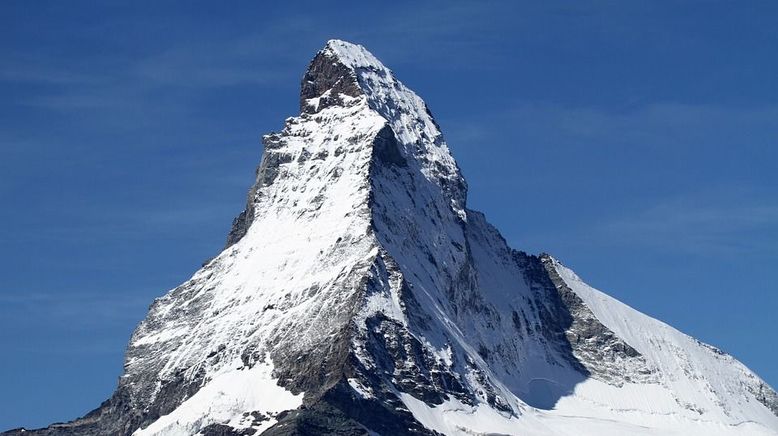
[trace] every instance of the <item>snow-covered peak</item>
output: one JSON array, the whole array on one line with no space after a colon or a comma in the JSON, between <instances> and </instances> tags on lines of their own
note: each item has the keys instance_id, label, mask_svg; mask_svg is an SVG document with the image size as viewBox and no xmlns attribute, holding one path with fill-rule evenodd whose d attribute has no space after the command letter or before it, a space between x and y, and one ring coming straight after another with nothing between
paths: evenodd
<instances>
[{"instance_id":1,"label":"snow-covered peak","mask_svg":"<svg viewBox=\"0 0 778 436\"><path fill-rule=\"evenodd\" d=\"M353 98L366 101L369 108L386 120L403 160L409 163L410 170L423 176L440 193L447 198L450 207L461 219L465 220L466 183L429 108L421 98L395 77L394 73L361 45L333 39L314 57L302 80L301 93L301 111L305 113L316 113L328 107L344 107L351 103Z\"/></svg>"},{"instance_id":2,"label":"snow-covered peak","mask_svg":"<svg viewBox=\"0 0 778 436\"><path fill-rule=\"evenodd\" d=\"M363 68L371 68L389 73L391 71L386 67L371 53L363 46L338 39L330 39L327 43L323 51L334 56L345 65L352 69Z\"/></svg>"}]
</instances>

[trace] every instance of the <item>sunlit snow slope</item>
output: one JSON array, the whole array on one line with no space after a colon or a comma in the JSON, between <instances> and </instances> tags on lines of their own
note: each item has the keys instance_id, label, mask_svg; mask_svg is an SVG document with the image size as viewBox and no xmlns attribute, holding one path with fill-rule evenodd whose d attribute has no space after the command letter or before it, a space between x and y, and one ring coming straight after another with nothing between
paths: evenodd
<instances>
[{"instance_id":1,"label":"sunlit snow slope","mask_svg":"<svg viewBox=\"0 0 778 436\"><path fill-rule=\"evenodd\" d=\"M301 82L301 115L287 119L281 131L264 136L264 153L244 211L235 219L225 249L184 283L156 300L130 340L124 371L115 394L96 410L72 422L15 434L80 435L404 435L408 434L615 435L778 435L778 399L774 391L738 361L596 291L549 255L534 256L512 249L481 214L466 208L467 186L427 105L364 47L333 39L313 59Z\"/></svg>"}]
</instances>

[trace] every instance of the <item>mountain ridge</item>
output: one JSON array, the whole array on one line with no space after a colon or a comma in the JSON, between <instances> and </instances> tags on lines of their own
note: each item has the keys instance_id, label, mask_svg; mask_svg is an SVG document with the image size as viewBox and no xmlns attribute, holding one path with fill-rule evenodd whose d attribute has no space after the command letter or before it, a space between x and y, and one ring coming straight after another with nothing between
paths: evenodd
<instances>
[{"instance_id":1,"label":"mountain ridge","mask_svg":"<svg viewBox=\"0 0 778 436\"><path fill-rule=\"evenodd\" d=\"M243 212L235 219L224 250L186 282L156 300L130 340L124 372L114 397L82 419L27 434L434 434L504 433L509 434L565 434L577 419L599 432L610 421L614 431L632 431L652 425L661 430L677 430L664 416L683 421L677 429L735 434L741 426L769 435L777 427L775 392L735 359L687 341L644 315L601 295L548 255L534 256L512 249L481 213L466 208L467 186L427 105L363 47L333 39L313 59L301 82L301 116L287 119L283 131L263 136L265 150ZM656 345L674 347L670 359L656 350ZM631 328L648 326L640 333L656 342L644 342ZM708 377L707 372L726 375L721 383ZM658 327L664 335L648 334Z\"/></svg>"}]
</instances>

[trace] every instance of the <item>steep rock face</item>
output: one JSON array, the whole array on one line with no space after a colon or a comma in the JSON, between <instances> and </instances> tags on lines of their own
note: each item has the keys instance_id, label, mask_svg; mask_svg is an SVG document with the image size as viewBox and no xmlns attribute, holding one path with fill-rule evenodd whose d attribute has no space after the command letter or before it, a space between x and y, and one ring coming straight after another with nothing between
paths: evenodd
<instances>
[{"instance_id":1,"label":"steep rock face","mask_svg":"<svg viewBox=\"0 0 778 436\"><path fill-rule=\"evenodd\" d=\"M156 300L130 340L122 379L113 397L85 418L24 434L81 435L135 435L451 434L568 434L571 429L588 434L629 433L772 434L778 426L776 393L735 359L694 340L593 290L549 255L533 256L513 250L481 214L466 208L467 186L427 105L363 47L334 39L315 56L301 82L301 115L287 119L282 131L264 136L264 153L244 211L235 219L224 250L187 281Z\"/></svg>"}]
</instances>

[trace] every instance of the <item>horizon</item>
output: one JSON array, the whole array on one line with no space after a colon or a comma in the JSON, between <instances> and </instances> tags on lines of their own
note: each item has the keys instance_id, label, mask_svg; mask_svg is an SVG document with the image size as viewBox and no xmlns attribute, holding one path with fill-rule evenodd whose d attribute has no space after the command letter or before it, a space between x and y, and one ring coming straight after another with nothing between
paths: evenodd
<instances>
[{"instance_id":1,"label":"horizon","mask_svg":"<svg viewBox=\"0 0 778 436\"><path fill-rule=\"evenodd\" d=\"M366 25L358 6L335 11L319 6L274 8L238 2L231 8L203 5L184 12L171 3L41 4L34 7L22 1L3 3L1 84L4 127L0 132L3 212L0 216L4 283L0 290L0 343L8 357L2 362L0 429L41 426L82 416L109 397L122 370L123 354L131 333L153 300L182 282L223 247L231 222L242 208L262 151L259 136L279 129L284 119L298 113L299 83L307 64L331 37L362 44L428 103L468 183L468 207L483 212L514 249L532 253L549 252L596 288L650 316L734 356L774 387L778 384L777 351L769 346L777 326L773 313L778 304L774 275L778 263L777 84L778 62L770 54L778 41L770 20L778 5L734 9L712 2L703 10L686 3L671 10L627 2L619 6L515 3L495 3L491 9L455 2L439 7L402 2L379 10Z\"/></svg>"}]
</instances>

